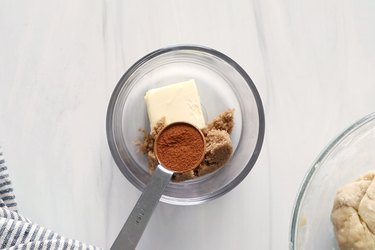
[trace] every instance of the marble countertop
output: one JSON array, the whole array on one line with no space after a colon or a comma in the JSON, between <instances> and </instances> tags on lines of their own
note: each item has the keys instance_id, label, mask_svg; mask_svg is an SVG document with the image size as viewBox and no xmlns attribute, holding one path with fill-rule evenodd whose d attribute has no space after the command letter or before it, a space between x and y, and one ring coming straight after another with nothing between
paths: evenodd
<instances>
[{"instance_id":1,"label":"marble countertop","mask_svg":"<svg viewBox=\"0 0 375 250\"><path fill-rule=\"evenodd\" d=\"M137 249L288 249L290 220L295 199L304 176L317 156L329 141L355 121L375 110L375 2L369 0L351 1L325 0L303 1L240 0L231 2L223 0L185 1L177 0L155 1L138 0L26 1L2 0L0 6L0 140L13 182L21 213L34 221L69 237L81 240L108 249L114 240L140 194L122 175L113 160L106 141L105 126L106 109L112 92L121 75L140 57L158 48L176 44L198 44L208 46L223 52L239 63L251 77L259 90L265 108L266 134L262 152L254 168L243 182L228 194L205 204L187 207L159 204Z\"/></svg>"}]
</instances>

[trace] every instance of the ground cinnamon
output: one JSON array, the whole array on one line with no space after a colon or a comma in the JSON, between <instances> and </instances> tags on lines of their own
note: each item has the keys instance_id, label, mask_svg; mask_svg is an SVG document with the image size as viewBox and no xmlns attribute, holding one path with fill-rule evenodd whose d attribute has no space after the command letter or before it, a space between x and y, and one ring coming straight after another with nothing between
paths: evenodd
<instances>
[{"instance_id":1,"label":"ground cinnamon","mask_svg":"<svg viewBox=\"0 0 375 250\"><path fill-rule=\"evenodd\" d=\"M205 141L200 131L192 125L185 123L175 123L168 126L164 129L161 132L158 136L156 142L155 150L158 160L168 169L178 173L186 172L194 168L202 161L205 150Z\"/></svg>"}]
</instances>

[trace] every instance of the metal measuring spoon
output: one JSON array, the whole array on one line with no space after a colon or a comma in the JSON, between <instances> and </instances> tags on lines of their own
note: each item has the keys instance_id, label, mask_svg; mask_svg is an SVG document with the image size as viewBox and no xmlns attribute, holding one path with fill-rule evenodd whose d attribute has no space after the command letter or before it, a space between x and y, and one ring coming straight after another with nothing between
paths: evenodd
<instances>
[{"instance_id":1,"label":"metal measuring spoon","mask_svg":"<svg viewBox=\"0 0 375 250\"><path fill-rule=\"evenodd\" d=\"M150 219L152 214L162 195L164 190L170 181L173 174L186 172L192 170L198 166L203 159L205 150L205 141L204 136L200 130L190 123L182 122L176 122L168 125L162 129L156 138L154 145L154 151L159 162L158 166L156 168L143 192L132 211L112 246L110 250L120 250L127 249L125 250L135 249ZM201 137L203 141L203 146L201 149L201 156L194 165L181 167L177 169L166 165L162 162L163 158L158 149L159 138L164 134L169 132L176 126L180 126L182 125L189 129Z\"/></svg>"}]
</instances>

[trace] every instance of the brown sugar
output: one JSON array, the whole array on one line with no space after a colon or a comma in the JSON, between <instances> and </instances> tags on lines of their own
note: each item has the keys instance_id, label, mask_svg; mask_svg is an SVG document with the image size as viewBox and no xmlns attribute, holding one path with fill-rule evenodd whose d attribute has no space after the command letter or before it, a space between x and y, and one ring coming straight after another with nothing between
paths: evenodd
<instances>
[{"instance_id":1,"label":"brown sugar","mask_svg":"<svg viewBox=\"0 0 375 250\"><path fill-rule=\"evenodd\" d=\"M187 180L196 178L197 177L195 173L195 170L191 170L183 173L175 173L172 178L173 181L175 182L179 182Z\"/></svg>"},{"instance_id":2,"label":"brown sugar","mask_svg":"<svg viewBox=\"0 0 375 250\"><path fill-rule=\"evenodd\" d=\"M227 131L223 130L218 130L214 129L207 132L206 138L206 149L204 161L200 165L196 170L197 176L201 176L214 171L223 166L229 159L232 153L233 149L232 143L229 135Z\"/></svg>"},{"instance_id":3,"label":"brown sugar","mask_svg":"<svg viewBox=\"0 0 375 250\"><path fill-rule=\"evenodd\" d=\"M234 109L229 109L221 113L217 116L211 121L206 125L208 126L201 131L205 134L209 133L207 132L214 129L219 130L223 130L229 133L227 134L230 134L231 133L234 126L234 118L233 120L234 114Z\"/></svg>"},{"instance_id":4,"label":"brown sugar","mask_svg":"<svg viewBox=\"0 0 375 250\"><path fill-rule=\"evenodd\" d=\"M166 121L164 116L156 124L153 130L149 133L144 129L140 129L140 130L143 134L143 141L139 141L135 144L137 144L139 149L143 154L147 155L148 163L148 168L152 173L155 169L158 163L158 161L154 152L154 144L156 136L166 125Z\"/></svg>"},{"instance_id":5,"label":"brown sugar","mask_svg":"<svg viewBox=\"0 0 375 250\"><path fill-rule=\"evenodd\" d=\"M200 165L193 170L182 173L175 173L172 178L172 180L177 182L192 179L212 172L224 166L226 162L230 159L233 149L232 143L230 137L230 133L232 132L234 125L234 111L232 108L221 113L208 123L206 128L202 129L206 142L206 149L204 158ZM157 122L157 123L153 130L148 134L145 130L141 130L144 135L143 141L138 143L140 151L146 155L148 160L148 167L151 173L154 171L158 163L157 159L154 152L154 145L156 136L166 125L165 117Z\"/></svg>"}]
</instances>

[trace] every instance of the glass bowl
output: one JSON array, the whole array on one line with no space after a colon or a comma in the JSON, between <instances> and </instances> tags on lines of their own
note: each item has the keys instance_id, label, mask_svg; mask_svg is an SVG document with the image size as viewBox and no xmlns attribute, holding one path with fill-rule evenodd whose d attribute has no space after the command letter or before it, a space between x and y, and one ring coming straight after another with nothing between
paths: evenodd
<instances>
[{"instance_id":1,"label":"glass bowl","mask_svg":"<svg viewBox=\"0 0 375 250\"><path fill-rule=\"evenodd\" d=\"M375 169L375 155L373 150L375 147L375 112L363 118L351 126L330 143L317 159L306 176L299 192L294 209L291 225L290 244L290 249L339 249L335 238L334 229L330 217L335 195L338 188L356 179L371 170Z\"/></svg>"},{"instance_id":2,"label":"glass bowl","mask_svg":"<svg viewBox=\"0 0 375 250\"><path fill-rule=\"evenodd\" d=\"M135 63L122 77L118 83L112 95L107 112L107 138L112 155L117 165L125 177L142 192L150 176L148 169L146 156L139 152L135 142L143 139L143 134L138 130L144 128L149 130L149 122L144 101L144 96L147 90L191 79L195 79L201 99L202 108L207 122L229 108L235 108L234 119L235 124L231 137L233 143L234 151L230 161L222 168L210 174L195 179L182 182L171 182L164 191L161 201L172 204L183 205L189 205L198 204L218 197L231 190L243 180L250 171L255 163L261 150L264 134L264 115L262 103L256 88L251 79L239 65L227 56L213 49L197 46L176 46L157 50L145 56Z\"/></svg>"}]
</instances>

